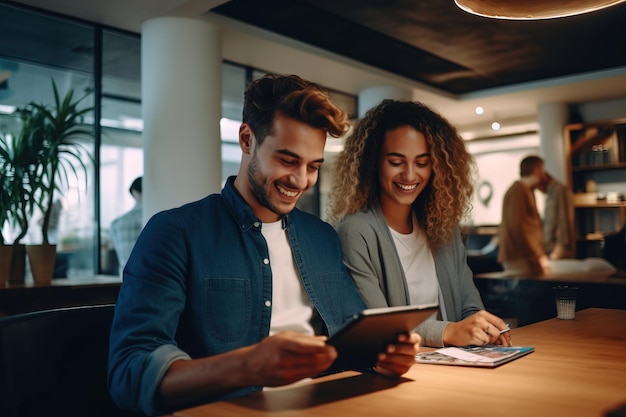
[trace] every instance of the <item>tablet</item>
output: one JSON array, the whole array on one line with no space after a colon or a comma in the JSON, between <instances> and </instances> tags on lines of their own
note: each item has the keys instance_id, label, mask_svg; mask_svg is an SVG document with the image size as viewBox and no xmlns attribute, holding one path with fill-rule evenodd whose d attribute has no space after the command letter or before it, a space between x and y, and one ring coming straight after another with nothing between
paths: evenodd
<instances>
[{"instance_id":1,"label":"tablet","mask_svg":"<svg viewBox=\"0 0 626 417\"><path fill-rule=\"evenodd\" d=\"M329 338L327 342L335 347L338 353L338 357L332 367L337 370L358 369L370 368L376 364L378 355L386 350L387 345L395 343L399 334L410 332L434 313L438 311L438 306L428 305L419 305L415 306L402 306L370 309L366 309L357 314L337 332Z\"/></svg>"}]
</instances>

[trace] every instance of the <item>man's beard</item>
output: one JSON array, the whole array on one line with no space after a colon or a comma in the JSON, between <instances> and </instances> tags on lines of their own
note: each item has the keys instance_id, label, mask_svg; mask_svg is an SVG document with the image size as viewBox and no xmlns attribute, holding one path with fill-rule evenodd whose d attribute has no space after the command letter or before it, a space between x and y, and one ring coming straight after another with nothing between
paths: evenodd
<instances>
[{"instance_id":1,"label":"man's beard","mask_svg":"<svg viewBox=\"0 0 626 417\"><path fill-rule=\"evenodd\" d=\"M275 206L271 202L268 194L266 190L263 186L263 183L266 179L260 172L257 155L255 150L250 161L248 169L248 180L251 186L252 193L260 204L274 213L281 216L287 214L286 212L282 212Z\"/></svg>"}]
</instances>

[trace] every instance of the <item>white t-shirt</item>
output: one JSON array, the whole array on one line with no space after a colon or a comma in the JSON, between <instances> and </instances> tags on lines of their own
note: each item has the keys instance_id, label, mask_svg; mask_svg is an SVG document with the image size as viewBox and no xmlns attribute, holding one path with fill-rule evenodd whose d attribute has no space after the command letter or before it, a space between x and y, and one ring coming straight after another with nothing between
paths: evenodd
<instances>
[{"instance_id":1,"label":"white t-shirt","mask_svg":"<svg viewBox=\"0 0 626 417\"><path fill-rule=\"evenodd\" d=\"M390 228L389 228L405 274L411 305L429 304L438 305L439 288L433 255L420 228L414 219L413 224L413 231L409 234L402 234Z\"/></svg>"},{"instance_id":2,"label":"white t-shirt","mask_svg":"<svg viewBox=\"0 0 626 417\"><path fill-rule=\"evenodd\" d=\"M262 233L266 240L270 257L270 264L272 272L272 309L270 327L270 335L286 330L313 335L314 332L310 322L313 314L313 307L305 291L296 268L286 232L282 227L282 221L262 224Z\"/></svg>"}]
</instances>

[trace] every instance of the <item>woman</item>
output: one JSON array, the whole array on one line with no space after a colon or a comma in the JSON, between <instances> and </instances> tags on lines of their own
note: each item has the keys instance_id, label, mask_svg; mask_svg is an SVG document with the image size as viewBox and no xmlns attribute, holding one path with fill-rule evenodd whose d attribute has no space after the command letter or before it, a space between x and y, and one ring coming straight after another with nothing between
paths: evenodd
<instances>
[{"instance_id":1,"label":"woman","mask_svg":"<svg viewBox=\"0 0 626 417\"><path fill-rule=\"evenodd\" d=\"M416 304L438 304L440 313L417 328L424 345L434 347L493 343L510 345L510 333L500 333L508 327L501 319L485 311L466 259L466 254L458 226L462 217L469 212L472 192L472 160L455 128L440 116L421 103L386 100L369 111L346 140L344 149L338 156L331 194L331 220L337 227L344 253L344 259L368 308Z\"/></svg>"}]
</instances>

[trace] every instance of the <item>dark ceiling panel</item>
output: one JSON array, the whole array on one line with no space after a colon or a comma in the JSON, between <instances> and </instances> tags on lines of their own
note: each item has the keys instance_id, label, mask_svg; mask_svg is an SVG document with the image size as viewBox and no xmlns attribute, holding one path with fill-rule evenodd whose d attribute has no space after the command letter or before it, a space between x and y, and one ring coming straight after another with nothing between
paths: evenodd
<instances>
[{"instance_id":1,"label":"dark ceiling panel","mask_svg":"<svg viewBox=\"0 0 626 417\"><path fill-rule=\"evenodd\" d=\"M17 61L30 62L88 73L93 72L93 30L87 26L52 16L27 11L2 4L0 10L0 25L3 29L3 36L0 40L0 55Z\"/></svg>"},{"instance_id":2,"label":"dark ceiling panel","mask_svg":"<svg viewBox=\"0 0 626 417\"><path fill-rule=\"evenodd\" d=\"M461 94L491 88L626 66L626 32L623 28L626 17L626 3L585 15L544 21L514 21L494 20L474 16L457 9L452 0L423 1L405 0L232 0L211 11L321 48L426 84L453 94Z\"/></svg>"}]
</instances>

